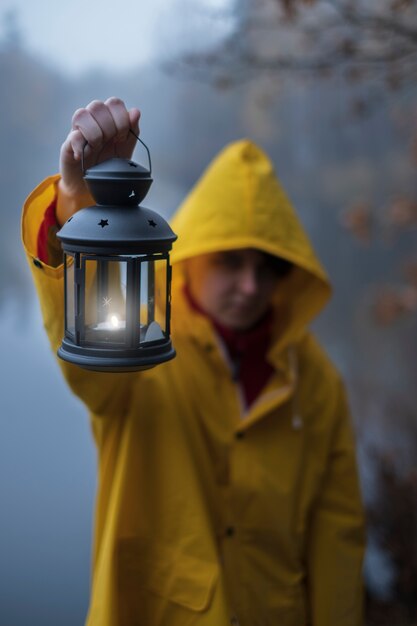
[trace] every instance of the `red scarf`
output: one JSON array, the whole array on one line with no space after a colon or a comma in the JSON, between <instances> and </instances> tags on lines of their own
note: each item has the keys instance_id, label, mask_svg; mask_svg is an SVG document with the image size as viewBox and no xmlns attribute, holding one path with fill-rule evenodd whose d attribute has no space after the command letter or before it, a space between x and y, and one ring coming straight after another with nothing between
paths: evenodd
<instances>
[{"instance_id":1,"label":"red scarf","mask_svg":"<svg viewBox=\"0 0 417 626\"><path fill-rule=\"evenodd\" d=\"M225 345L234 368L234 378L242 387L247 408L254 402L267 382L274 370L266 358L270 343L273 316L271 308L256 325L248 330L241 331L228 328L220 324L202 309L192 296L186 285L184 291L185 296L192 309L208 318Z\"/></svg>"}]
</instances>

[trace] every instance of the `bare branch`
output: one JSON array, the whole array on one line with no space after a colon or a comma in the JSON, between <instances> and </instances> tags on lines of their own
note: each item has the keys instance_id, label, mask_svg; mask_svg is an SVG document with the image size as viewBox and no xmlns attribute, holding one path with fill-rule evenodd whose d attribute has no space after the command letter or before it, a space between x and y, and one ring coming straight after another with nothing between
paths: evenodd
<instances>
[{"instance_id":1,"label":"bare branch","mask_svg":"<svg viewBox=\"0 0 417 626\"><path fill-rule=\"evenodd\" d=\"M339 13L342 18L353 25L363 28L363 27L382 30L391 34L395 34L408 39L413 43L417 43L417 28L408 27L400 21L395 19L391 14L389 18L377 14L367 13L346 7L334 0L322 0L322 2L331 6Z\"/></svg>"},{"instance_id":2,"label":"bare branch","mask_svg":"<svg viewBox=\"0 0 417 626\"><path fill-rule=\"evenodd\" d=\"M184 55L180 62L181 72L187 71L193 75L206 71L209 81L219 73L234 83L248 80L263 73L271 74L300 75L304 74L321 75L340 68L349 76L365 76L374 80L383 78L389 86L416 82L415 63L417 59L417 9L407 9L407 24L400 16L400 11L379 3L379 12L372 13L359 8L357 4L348 4L335 0L318 0L311 2L304 0L252 0L235 7L235 28L223 42L214 49L207 52Z\"/></svg>"}]
</instances>

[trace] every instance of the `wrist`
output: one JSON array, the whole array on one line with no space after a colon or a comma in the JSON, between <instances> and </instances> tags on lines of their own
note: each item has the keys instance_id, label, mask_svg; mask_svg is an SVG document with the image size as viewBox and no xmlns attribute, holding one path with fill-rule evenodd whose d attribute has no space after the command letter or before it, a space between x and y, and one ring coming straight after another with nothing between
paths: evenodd
<instances>
[{"instance_id":1,"label":"wrist","mask_svg":"<svg viewBox=\"0 0 417 626\"><path fill-rule=\"evenodd\" d=\"M75 213L82 208L95 203L85 184L81 189L72 190L67 187L62 178L58 184L57 189L58 193L57 198L56 213L57 223L61 226Z\"/></svg>"}]
</instances>

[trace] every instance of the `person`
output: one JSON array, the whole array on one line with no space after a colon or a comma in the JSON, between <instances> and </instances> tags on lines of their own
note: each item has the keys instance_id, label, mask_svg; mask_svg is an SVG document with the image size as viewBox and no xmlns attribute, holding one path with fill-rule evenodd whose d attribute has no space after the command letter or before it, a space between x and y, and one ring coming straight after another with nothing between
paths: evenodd
<instances>
[{"instance_id":1,"label":"person","mask_svg":"<svg viewBox=\"0 0 417 626\"><path fill-rule=\"evenodd\" d=\"M227 145L207 168L170 222L178 238L172 253L172 336L177 355L174 360L146 371L123 373L90 372L60 360L59 364L69 385L88 407L98 454L98 478L91 596L87 626L358 626L362 620L362 561L364 549L364 518L358 481L353 432L342 378L307 327L329 299L330 283L264 151L245 138ZM54 352L60 344L63 331L63 266L55 231L79 208L93 203L85 188L79 160L85 145L86 167L114 155L130 157L136 141L129 129L139 133L139 109L128 110L121 99L94 101L74 113L71 130L60 151L60 174L47 179L34 190L25 203L22 229L23 239L40 300L45 326Z\"/></svg>"}]
</instances>

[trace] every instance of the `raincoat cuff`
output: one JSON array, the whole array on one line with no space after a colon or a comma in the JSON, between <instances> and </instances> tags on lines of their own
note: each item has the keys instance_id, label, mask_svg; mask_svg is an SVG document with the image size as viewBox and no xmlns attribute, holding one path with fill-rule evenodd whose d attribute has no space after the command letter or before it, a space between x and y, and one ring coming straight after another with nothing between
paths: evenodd
<instances>
[{"instance_id":1,"label":"raincoat cuff","mask_svg":"<svg viewBox=\"0 0 417 626\"><path fill-rule=\"evenodd\" d=\"M47 178L35 188L24 203L22 219L22 229L21 233L24 248L28 257L29 264L43 270L48 276L59 278L63 276L62 254L59 250L60 245L55 236L58 226L55 219L55 233L53 227L54 208L56 204L57 192L57 185L61 176L56 175Z\"/></svg>"}]
</instances>

